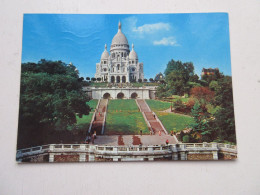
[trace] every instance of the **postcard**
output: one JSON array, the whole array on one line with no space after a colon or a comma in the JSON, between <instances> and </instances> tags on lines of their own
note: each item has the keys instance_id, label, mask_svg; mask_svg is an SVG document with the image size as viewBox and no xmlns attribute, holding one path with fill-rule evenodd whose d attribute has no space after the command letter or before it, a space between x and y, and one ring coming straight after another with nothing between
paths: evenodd
<instances>
[{"instance_id":1,"label":"postcard","mask_svg":"<svg viewBox=\"0 0 260 195\"><path fill-rule=\"evenodd\" d=\"M23 34L20 95L19 118L16 159L18 163L27 162L85 162L146 161L228 160L236 159L237 155L233 99L229 31L229 21L227 13L194 13L176 14L163 14L24 14L23 23Z\"/></svg>"}]
</instances>

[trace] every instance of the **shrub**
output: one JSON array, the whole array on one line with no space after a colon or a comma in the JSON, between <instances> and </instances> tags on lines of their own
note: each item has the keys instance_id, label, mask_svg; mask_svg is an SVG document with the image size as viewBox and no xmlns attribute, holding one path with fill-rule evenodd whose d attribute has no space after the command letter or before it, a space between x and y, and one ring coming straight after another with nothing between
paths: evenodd
<instances>
[{"instance_id":1,"label":"shrub","mask_svg":"<svg viewBox=\"0 0 260 195\"><path fill-rule=\"evenodd\" d=\"M192 88L190 93L192 96L193 97L199 100L202 104L204 102L201 102L203 100L207 102L209 102L213 101L214 97L214 94L216 94L207 87L195 87L193 88Z\"/></svg>"},{"instance_id":2,"label":"shrub","mask_svg":"<svg viewBox=\"0 0 260 195\"><path fill-rule=\"evenodd\" d=\"M191 140L190 139L189 135L185 135L184 137L183 135L182 141L183 139L183 143L187 143Z\"/></svg>"}]
</instances>

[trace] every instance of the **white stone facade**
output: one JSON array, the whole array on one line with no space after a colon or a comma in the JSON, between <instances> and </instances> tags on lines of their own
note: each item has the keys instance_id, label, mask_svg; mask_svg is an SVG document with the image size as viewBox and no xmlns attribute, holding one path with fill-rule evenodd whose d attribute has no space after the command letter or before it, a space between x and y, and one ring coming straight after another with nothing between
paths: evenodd
<instances>
[{"instance_id":1,"label":"white stone facade","mask_svg":"<svg viewBox=\"0 0 260 195\"><path fill-rule=\"evenodd\" d=\"M137 99L154 99L155 87L143 88L134 87L134 88L129 87L123 88L114 87L110 88L102 88L88 87L84 87L83 89L88 95L90 97L93 99Z\"/></svg>"},{"instance_id":2,"label":"white stone facade","mask_svg":"<svg viewBox=\"0 0 260 195\"><path fill-rule=\"evenodd\" d=\"M139 62L137 54L134 49L134 45L132 43L132 49L130 52L128 41L124 34L122 33L121 28L121 23L119 22L117 34L114 37L110 49L110 55L107 50L107 46L105 44L105 49L101 56L100 62L96 64L96 71L95 78L101 78L101 81L104 82L106 81L110 83L125 83L134 81L138 81L138 79L144 79L143 68L143 63Z\"/></svg>"}]
</instances>

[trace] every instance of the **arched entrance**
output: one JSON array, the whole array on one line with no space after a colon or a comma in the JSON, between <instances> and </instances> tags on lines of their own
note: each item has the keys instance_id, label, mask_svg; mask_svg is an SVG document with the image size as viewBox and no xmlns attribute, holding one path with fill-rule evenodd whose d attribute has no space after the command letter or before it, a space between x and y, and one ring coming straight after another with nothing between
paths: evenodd
<instances>
[{"instance_id":1,"label":"arched entrance","mask_svg":"<svg viewBox=\"0 0 260 195\"><path fill-rule=\"evenodd\" d=\"M103 95L103 99L110 99L111 95L108 93L106 93Z\"/></svg>"},{"instance_id":2,"label":"arched entrance","mask_svg":"<svg viewBox=\"0 0 260 195\"><path fill-rule=\"evenodd\" d=\"M117 99L123 99L124 98L124 94L121 92L117 94Z\"/></svg>"},{"instance_id":3,"label":"arched entrance","mask_svg":"<svg viewBox=\"0 0 260 195\"><path fill-rule=\"evenodd\" d=\"M115 77L113 76L111 76L111 83L114 83L115 81Z\"/></svg>"},{"instance_id":4,"label":"arched entrance","mask_svg":"<svg viewBox=\"0 0 260 195\"><path fill-rule=\"evenodd\" d=\"M126 77L124 75L122 78L122 83L126 83Z\"/></svg>"},{"instance_id":5,"label":"arched entrance","mask_svg":"<svg viewBox=\"0 0 260 195\"><path fill-rule=\"evenodd\" d=\"M120 83L120 76L117 76L116 78L116 82L119 83Z\"/></svg>"},{"instance_id":6,"label":"arched entrance","mask_svg":"<svg viewBox=\"0 0 260 195\"><path fill-rule=\"evenodd\" d=\"M135 92L131 94L131 97L132 99L136 99L138 95L137 94L136 92Z\"/></svg>"}]
</instances>

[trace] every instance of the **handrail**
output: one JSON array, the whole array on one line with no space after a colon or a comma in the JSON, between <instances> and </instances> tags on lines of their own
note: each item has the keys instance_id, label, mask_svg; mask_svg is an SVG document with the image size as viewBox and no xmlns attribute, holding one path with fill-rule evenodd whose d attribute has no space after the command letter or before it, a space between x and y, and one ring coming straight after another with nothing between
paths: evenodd
<instances>
[{"instance_id":1,"label":"handrail","mask_svg":"<svg viewBox=\"0 0 260 195\"><path fill-rule=\"evenodd\" d=\"M125 152L129 154L140 154L144 152L148 154L153 154L158 151L164 152L169 151L169 152L176 151L199 150L214 150L212 151L220 150L226 152L237 153L236 146L234 145L220 143L216 143L182 143L178 144L160 145L142 146L144 145L115 146L102 145L80 144L51 144L39 146L17 150L17 159L21 158L25 156L29 156L46 153L57 152L91 152L98 153L102 152L114 154L119 152L121 154Z\"/></svg>"},{"instance_id":2,"label":"handrail","mask_svg":"<svg viewBox=\"0 0 260 195\"><path fill-rule=\"evenodd\" d=\"M96 107L95 112L93 114L90 124L88 131L90 134L92 126L94 121L94 119L96 115L96 113L98 109L98 107L100 103L100 99L99 99L97 104Z\"/></svg>"}]
</instances>

